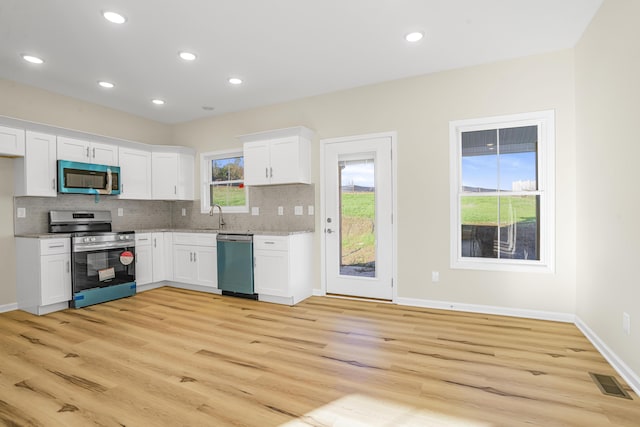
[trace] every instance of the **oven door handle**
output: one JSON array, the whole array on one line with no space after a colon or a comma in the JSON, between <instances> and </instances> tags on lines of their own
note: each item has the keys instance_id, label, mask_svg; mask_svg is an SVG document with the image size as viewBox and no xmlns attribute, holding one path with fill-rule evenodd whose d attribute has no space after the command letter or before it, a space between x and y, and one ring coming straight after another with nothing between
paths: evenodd
<instances>
[{"instance_id":1,"label":"oven door handle","mask_svg":"<svg viewBox=\"0 0 640 427\"><path fill-rule=\"evenodd\" d=\"M80 244L74 245L71 252L84 252L97 251L107 249L128 248L135 247L134 242L110 242L106 243L96 244L94 243L86 245Z\"/></svg>"}]
</instances>

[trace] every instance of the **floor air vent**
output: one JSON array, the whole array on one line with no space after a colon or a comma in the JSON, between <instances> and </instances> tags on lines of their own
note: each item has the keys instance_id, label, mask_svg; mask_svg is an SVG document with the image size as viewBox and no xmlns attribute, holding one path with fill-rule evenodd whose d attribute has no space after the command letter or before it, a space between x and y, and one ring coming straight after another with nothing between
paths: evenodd
<instances>
[{"instance_id":1,"label":"floor air vent","mask_svg":"<svg viewBox=\"0 0 640 427\"><path fill-rule=\"evenodd\" d=\"M603 394L611 396L619 397L629 399L633 398L627 393L613 376L591 373L590 371L590 375Z\"/></svg>"}]
</instances>

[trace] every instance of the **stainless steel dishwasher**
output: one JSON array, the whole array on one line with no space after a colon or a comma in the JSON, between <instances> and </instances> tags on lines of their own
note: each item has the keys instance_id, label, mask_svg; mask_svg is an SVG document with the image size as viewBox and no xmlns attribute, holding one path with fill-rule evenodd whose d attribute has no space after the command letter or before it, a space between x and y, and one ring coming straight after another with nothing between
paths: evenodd
<instances>
[{"instance_id":1,"label":"stainless steel dishwasher","mask_svg":"<svg viewBox=\"0 0 640 427\"><path fill-rule=\"evenodd\" d=\"M254 292L253 259L253 236L250 234L217 234L217 263L218 287L222 292L223 295L228 295L254 299L258 297Z\"/></svg>"}]
</instances>

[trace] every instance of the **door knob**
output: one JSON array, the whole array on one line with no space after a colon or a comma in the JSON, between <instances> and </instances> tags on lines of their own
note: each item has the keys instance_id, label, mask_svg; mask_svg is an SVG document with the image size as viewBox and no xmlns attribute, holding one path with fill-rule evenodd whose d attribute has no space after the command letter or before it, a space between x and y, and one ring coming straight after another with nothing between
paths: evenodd
<instances>
[{"instance_id":1,"label":"door knob","mask_svg":"<svg viewBox=\"0 0 640 427\"><path fill-rule=\"evenodd\" d=\"M333 230L331 229L326 229L326 233L329 234L333 233Z\"/></svg>"}]
</instances>

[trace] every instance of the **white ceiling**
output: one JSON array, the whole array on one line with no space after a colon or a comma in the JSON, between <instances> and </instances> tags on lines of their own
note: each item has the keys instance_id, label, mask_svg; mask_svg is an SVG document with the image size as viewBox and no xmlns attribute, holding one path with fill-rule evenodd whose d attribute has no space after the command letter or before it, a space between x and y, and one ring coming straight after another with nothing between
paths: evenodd
<instances>
[{"instance_id":1,"label":"white ceiling","mask_svg":"<svg viewBox=\"0 0 640 427\"><path fill-rule=\"evenodd\" d=\"M174 0L0 0L0 77L109 107L165 123L176 123L395 79L574 47L603 0ZM126 16L129 21L119 26L106 21L100 13L104 10L114 10ZM410 31L423 31L426 37L416 44L407 43L403 36ZM27 63L20 56L25 53L40 56L46 63L39 66ZM183 49L198 54L197 61L187 63L177 57ZM97 86L97 80L109 80L117 85L108 91ZM244 84L232 87L227 80L231 75L243 78ZM165 106L151 105L150 100L157 97L166 100ZM213 111L204 111L203 106L215 107Z\"/></svg>"}]
</instances>

